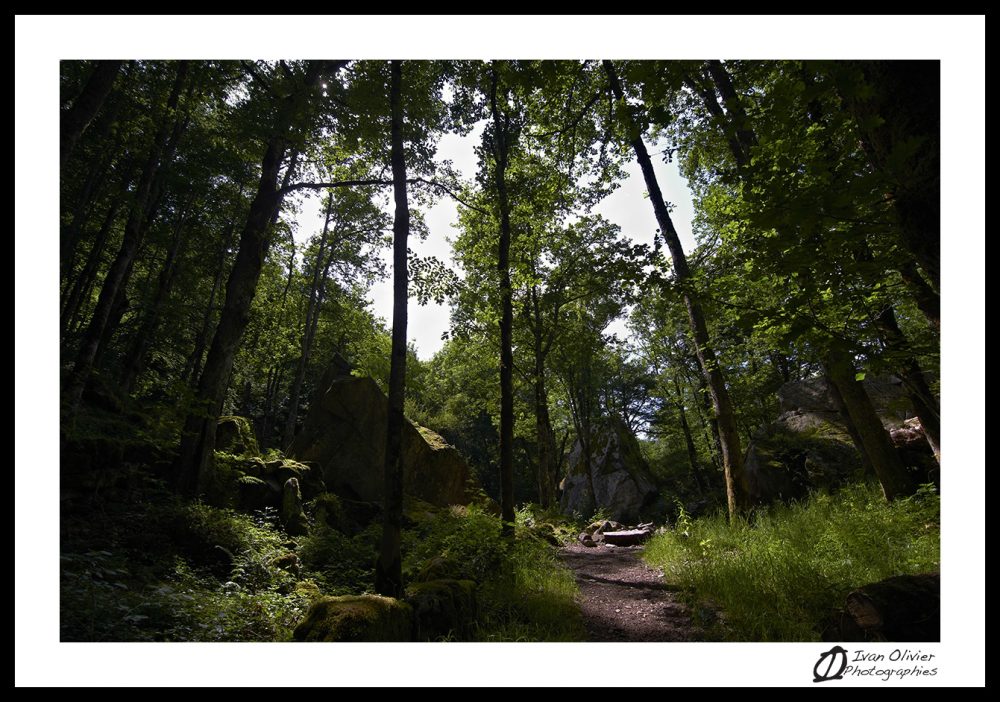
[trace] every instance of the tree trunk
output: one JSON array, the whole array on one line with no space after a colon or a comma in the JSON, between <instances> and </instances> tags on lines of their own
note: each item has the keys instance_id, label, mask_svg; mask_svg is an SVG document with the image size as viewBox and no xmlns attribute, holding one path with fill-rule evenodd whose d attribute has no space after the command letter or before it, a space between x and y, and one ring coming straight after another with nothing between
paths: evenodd
<instances>
[{"instance_id":1,"label":"tree trunk","mask_svg":"<svg viewBox=\"0 0 1000 702\"><path fill-rule=\"evenodd\" d=\"M147 352L159 325L161 309L170 292L177 269L177 256L181 248L187 205L182 209L174 228L172 241L161 269L155 293L152 300L147 306L142 321L123 362L123 368L120 381L120 385L126 395L131 395L138 379L145 367Z\"/></svg>"},{"instance_id":2,"label":"tree trunk","mask_svg":"<svg viewBox=\"0 0 1000 702\"><path fill-rule=\"evenodd\" d=\"M187 382L189 378L197 378L200 373L202 359L211 330L215 299L222 281L224 274L226 254L229 252L232 236L235 226L231 223L224 237L219 251L212 288L210 294L195 341L193 350L186 363L180 378L182 382Z\"/></svg>"},{"instance_id":3,"label":"tree trunk","mask_svg":"<svg viewBox=\"0 0 1000 702\"><path fill-rule=\"evenodd\" d=\"M106 336L106 328L112 308L129 276L141 243L144 227L148 220L148 207L154 182L162 162L169 160L173 154L167 149L172 121L177 122L175 115L181 91L188 73L188 61L180 61L178 66L176 78L163 115L134 194L119 251L107 274L95 309L80 346L68 390L68 409L71 417L75 414L91 371L98 356L98 349L102 338Z\"/></svg>"},{"instance_id":4,"label":"tree trunk","mask_svg":"<svg viewBox=\"0 0 1000 702\"><path fill-rule=\"evenodd\" d=\"M501 117L497 99L497 76L494 68L491 85L491 110L494 127L494 138L495 178L497 190L500 220L500 233L497 268L499 273L501 313L500 326L500 385L501 397L500 420L500 461L501 517L505 534L513 536L514 510L513 469L513 441L514 431L512 329L513 325L512 288L510 273L510 256L511 236L510 211L506 180L506 174L511 144L508 118Z\"/></svg>"},{"instance_id":5,"label":"tree trunk","mask_svg":"<svg viewBox=\"0 0 1000 702\"><path fill-rule=\"evenodd\" d=\"M940 296L933 290L920 273L913 261L905 261L899 265L898 270L917 307L924 315L934 329L940 331Z\"/></svg>"},{"instance_id":6,"label":"tree trunk","mask_svg":"<svg viewBox=\"0 0 1000 702\"><path fill-rule=\"evenodd\" d=\"M743 472L743 454L734 411L723 374L711 345L702 308L692 293L688 291L683 295L695 344L696 355L709 388L718 424L726 486L728 510L731 519L750 505ZM671 255L676 282L682 286L691 276L686 257L665 204L647 151L634 121L630 119L630 130L636 136L630 141L641 169L660 229ZM627 107L621 85L611 61L605 60L604 65L615 97L623 107Z\"/></svg>"},{"instance_id":7,"label":"tree trunk","mask_svg":"<svg viewBox=\"0 0 1000 702\"><path fill-rule=\"evenodd\" d=\"M707 487L704 482L695 446L684 408L683 397L680 385L675 375L672 379L677 398L676 406L678 410L682 429L685 439L688 457L693 477L696 483L699 493L704 494Z\"/></svg>"},{"instance_id":8,"label":"tree trunk","mask_svg":"<svg viewBox=\"0 0 1000 702\"><path fill-rule=\"evenodd\" d=\"M861 383L856 378L856 370L849 353L842 348L833 347L829 352L824 366L828 377L838 390L848 414L857 431L864 449L881 484L886 499L891 500L912 493L913 487L902 462Z\"/></svg>"},{"instance_id":9,"label":"tree trunk","mask_svg":"<svg viewBox=\"0 0 1000 702\"><path fill-rule=\"evenodd\" d=\"M278 188L278 175L286 151L288 135L294 119L295 95L290 95L279 109L273 134L267 145L262 161L257 191L251 203L241 236L239 248L227 283L225 302L196 391L196 405L189 413L185 422L175 474L176 485L181 491L191 495L196 494L213 455L216 425L223 403L236 351L248 323L251 306L266 253L269 231L283 200L283 195ZM323 61L310 61L306 73L305 85L309 90L319 77Z\"/></svg>"},{"instance_id":10,"label":"tree trunk","mask_svg":"<svg viewBox=\"0 0 1000 702\"><path fill-rule=\"evenodd\" d=\"M74 101L72 106L62 113L60 123L60 167L64 165L67 158L86 129L98 112L111 91L123 61L106 60L98 61L95 69L81 93Z\"/></svg>"},{"instance_id":11,"label":"tree trunk","mask_svg":"<svg viewBox=\"0 0 1000 702\"><path fill-rule=\"evenodd\" d=\"M824 377L832 401L840 416L855 447L860 454L863 474L875 477L875 472L859 432L850 416L843 398L838 388L827 373Z\"/></svg>"},{"instance_id":12,"label":"tree trunk","mask_svg":"<svg viewBox=\"0 0 1000 702\"><path fill-rule=\"evenodd\" d=\"M555 491L554 468L556 445L548 408L544 361L541 348L541 338L537 337L535 346L534 393L536 421L536 440L538 448L538 477L540 505L544 508L553 506Z\"/></svg>"},{"instance_id":13,"label":"tree trunk","mask_svg":"<svg viewBox=\"0 0 1000 702\"><path fill-rule=\"evenodd\" d=\"M916 414L919 419L926 438L936 458L940 463L940 410L936 399L930 389L923 372L910 350L909 345L899 326L892 308L887 306L875 321L882 333L887 349L894 357L896 371L903 382Z\"/></svg>"},{"instance_id":14,"label":"tree trunk","mask_svg":"<svg viewBox=\"0 0 1000 702\"><path fill-rule=\"evenodd\" d=\"M383 527L379 557L376 565L375 588L379 594L395 597L402 597L401 539L403 484L402 436L405 419L404 412L407 341L408 266L407 247L409 231L409 217L403 137L402 76L401 61L394 60L391 64L390 102L391 112L391 160L395 209L394 215L393 276L394 289L392 343L384 476L384 496Z\"/></svg>"},{"instance_id":15,"label":"tree trunk","mask_svg":"<svg viewBox=\"0 0 1000 702\"><path fill-rule=\"evenodd\" d=\"M319 316L319 308L322 303L321 289L325 286L332 255L324 267L323 261L333 203L332 192L328 197L323 228L314 265L311 285L308 300L300 354L289 395L288 412L282 438L282 447L288 447L294 439L301 391Z\"/></svg>"},{"instance_id":16,"label":"tree trunk","mask_svg":"<svg viewBox=\"0 0 1000 702\"><path fill-rule=\"evenodd\" d=\"M111 228L122 203L121 199L115 198L109 207L104 220L96 235L83 269L80 274L74 277L74 282L68 293L61 315L61 327L64 337L72 328L72 323L77 317L84 298L84 292L90 287L96 276Z\"/></svg>"}]
</instances>

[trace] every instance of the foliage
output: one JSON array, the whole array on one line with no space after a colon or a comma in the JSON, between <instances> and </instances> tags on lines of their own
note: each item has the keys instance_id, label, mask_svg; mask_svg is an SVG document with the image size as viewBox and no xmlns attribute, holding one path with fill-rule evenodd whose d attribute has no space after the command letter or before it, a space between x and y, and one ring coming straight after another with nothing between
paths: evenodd
<instances>
[{"instance_id":1,"label":"foliage","mask_svg":"<svg viewBox=\"0 0 1000 702\"><path fill-rule=\"evenodd\" d=\"M475 639L486 641L552 641L581 640L584 634L574 599L576 587L571 573L560 564L550 546L531 535L528 529L518 524L514 541L501 537L501 521L473 506L440 512L417 532L404 532L404 573L413 578L427 562L436 558L446 561L450 568L449 577L473 579L479 583L480 617L476 624Z\"/></svg>"},{"instance_id":2,"label":"foliage","mask_svg":"<svg viewBox=\"0 0 1000 702\"><path fill-rule=\"evenodd\" d=\"M825 620L842 605L850 590L894 575L938 571L940 567L939 498L930 485L912 497L887 503L876 485L852 485L834 494L815 494L800 503L773 506L731 526L723 515L699 518L653 538L646 547L644 559L663 570L667 578L688 589L691 603L716 637L739 641L796 641L819 640Z\"/></svg>"}]
</instances>

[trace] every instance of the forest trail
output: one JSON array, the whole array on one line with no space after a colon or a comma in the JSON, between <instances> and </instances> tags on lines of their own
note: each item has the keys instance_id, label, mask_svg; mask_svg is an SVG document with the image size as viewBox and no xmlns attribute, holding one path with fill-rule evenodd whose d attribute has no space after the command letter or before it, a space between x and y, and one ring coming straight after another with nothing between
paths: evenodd
<instances>
[{"instance_id":1,"label":"forest trail","mask_svg":"<svg viewBox=\"0 0 1000 702\"><path fill-rule=\"evenodd\" d=\"M579 544L572 544L560 550L560 558L573 572L580 590L579 601L589 640L594 642L681 641L698 640L698 634L685 607L664 581L660 573L640 560L641 547L585 547Z\"/></svg>"}]
</instances>

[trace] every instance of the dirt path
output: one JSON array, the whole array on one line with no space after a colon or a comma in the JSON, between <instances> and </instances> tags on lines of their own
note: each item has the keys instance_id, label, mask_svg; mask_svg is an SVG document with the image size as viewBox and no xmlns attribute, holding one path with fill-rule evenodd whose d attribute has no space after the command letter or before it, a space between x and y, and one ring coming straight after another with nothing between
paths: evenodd
<instances>
[{"instance_id":1,"label":"dirt path","mask_svg":"<svg viewBox=\"0 0 1000 702\"><path fill-rule=\"evenodd\" d=\"M608 642L615 641L688 641L697 639L698 635L684 607L663 580L662 575L640 560L641 547L604 547L588 548L577 543L559 550L561 559L574 572L580 591L579 602L590 641Z\"/></svg>"}]
</instances>

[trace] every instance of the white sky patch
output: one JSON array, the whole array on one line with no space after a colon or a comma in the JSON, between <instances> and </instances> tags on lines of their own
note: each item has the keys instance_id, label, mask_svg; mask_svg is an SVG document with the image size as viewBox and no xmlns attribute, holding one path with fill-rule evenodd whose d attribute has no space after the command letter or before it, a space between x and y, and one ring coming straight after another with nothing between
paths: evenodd
<instances>
[{"instance_id":1,"label":"white sky patch","mask_svg":"<svg viewBox=\"0 0 1000 702\"><path fill-rule=\"evenodd\" d=\"M623 234L637 243L651 245L658 227L639 166L633 159L626 166L627 177L615 191L595 207L595 211L620 227ZM664 198L674 206L671 216L685 252L690 253L695 246L691 228L694 211L688 183L680 174L676 161L664 163L655 144L647 144L651 149L654 168ZM408 245L420 257L433 256L453 266L451 241L456 234L455 227L458 222L458 204L446 194L424 213L430 234L424 242L412 235ZM413 342L421 359L427 360L443 346L442 336L450 327L450 303L437 304L432 301L423 306L411 297L408 306L408 339ZM485 121L481 121L467 136L447 133L440 140L437 154L438 160L450 160L463 179L474 178L478 165L474 149L480 142ZM385 248L381 253L390 275L372 286L368 296L375 314L391 324L393 300L391 273L391 248ZM313 194L303 202L297 221L296 239L300 244L321 229L323 213L320 196ZM618 318L607 328L606 333L616 333L622 340L629 336L625 318Z\"/></svg>"}]
</instances>

